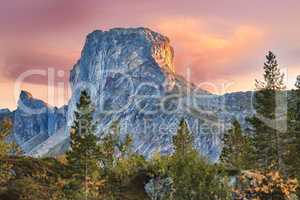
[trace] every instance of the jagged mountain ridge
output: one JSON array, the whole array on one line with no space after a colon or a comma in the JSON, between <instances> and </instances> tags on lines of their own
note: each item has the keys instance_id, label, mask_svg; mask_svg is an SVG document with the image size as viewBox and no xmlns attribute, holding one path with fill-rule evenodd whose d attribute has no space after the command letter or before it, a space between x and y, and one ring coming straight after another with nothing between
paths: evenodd
<instances>
[{"instance_id":1,"label":"jagged mountain ridge","mask_svg":"<svg viewBox=\"0 0 300 200\"><path fill-rule=\"evenodd\" d=\"M55 154L60 153L68 148L68 128L72 123L76 103L81 89L88 89L96 109L95 116L98 126L98 135L102 134L104 130L108 128L113 121L119 121L121 128L121 136L129 133L133 135L135 151L148 157L155 152L168 153L172 152L172 137L175 133L179 122L182 118L186 119L195 139L195 145L199 151L213 160L216 160L220 151L220 140L224 131L233 117L238 118L245 127L245 117L251 114L251 92L226 94L221 96L211 94L187 82L181 77L176 75L173 60L174 54L168 38L145 28L132 28L126 29L118 28L107 31L95 31L88 36L80 58L71 71L70 78L72 89L72 96L67 107L59 109L48 108L44 113L37 114L27 113L27 118L18 117L25 113L18 108L14 113L16 121L13 135L16 135L17 140L29 155L38 156L47 154L49 150ZM30 145L26 142L42 136L40 141ZM32 101L33 107L38 105L47 107L47 105ZM55 121L50 123L47 119L50 115ZM39 126L42 130L35 130L35 126ZM43 124L47 120L47 129Z\"/></svg>"},{"instance_id":2,"label":"jagged mountain ridge","mask_svg":"<svg viewBox=\"0 0 300 200\"><path fill-rule=\"evenodd\" d=\"M18 102L17 109L12 112L6 109L0 111L0 119L7 118L11 119L12 123L13 123L12 132L9 137L8 140L17 142L25 153L29 154L41 144L47 140L53 135L61 131L65 132L66 117L67 106L63 106L62 108L52 107L48 105L44 102L38 99L32 97L30 93L26 91L21 91Z\"/></svg>"}]
</instances>

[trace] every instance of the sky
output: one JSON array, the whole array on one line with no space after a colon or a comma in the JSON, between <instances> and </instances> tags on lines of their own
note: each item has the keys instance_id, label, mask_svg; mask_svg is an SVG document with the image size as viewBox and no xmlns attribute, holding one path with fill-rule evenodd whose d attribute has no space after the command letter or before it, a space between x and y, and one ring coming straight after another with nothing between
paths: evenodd
<instances>
[{"instance_id":1,"label":"sky","mask_svg":"<svg viewBox=\"0 0 300 200\"><path fill-rule=\"evenodd\" d=\"M84 44L86 35L96 29L105 30L116 27L147 27L169 37L175 52L175 68L177 73L189 78L193 82L201 87L206 88L213 93L220 94L228 92L252 90L254 86L254 80L262 78L263 69L262 68L266 53L270 50L276 54L281 68L286 75L286 82L289 88L293 87L297 74L300 74L300 0L275 0L271 1L251 0L183 0L80 0L9 0L1 2L0 13L0 108L15 109L19 94L21 89L29 91L34 97L42 99L52 105L60 106L67 103L70 93L68 85L68 78L70 70L79 58L81 50ZM186 72L187 68L191 70L190 77Z\"/></svg>"}]
</instances>

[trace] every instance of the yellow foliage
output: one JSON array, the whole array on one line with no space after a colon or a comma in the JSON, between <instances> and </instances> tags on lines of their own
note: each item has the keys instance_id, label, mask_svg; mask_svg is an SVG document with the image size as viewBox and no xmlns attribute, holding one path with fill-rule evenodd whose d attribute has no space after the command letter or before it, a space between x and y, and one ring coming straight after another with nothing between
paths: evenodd
<instances>
[{"instance_id":1,"label":"yellow foliage","mask_svg":"<svg viewBox=\"0 0 300 200\"><path fill-rule=\"evenodd\" d=\"M287 200L291 199L291 194L295 193L298 186L298 181L295 179L289 179L285 178L277 171L271 170L273 171L263 172L255 170L256 171L244 171L238 178L237 188L234 189L234 193L238 200L239 199L248 198L260 200L268 199L271 197L276 196Z\"/></svg>"}]
</instances>

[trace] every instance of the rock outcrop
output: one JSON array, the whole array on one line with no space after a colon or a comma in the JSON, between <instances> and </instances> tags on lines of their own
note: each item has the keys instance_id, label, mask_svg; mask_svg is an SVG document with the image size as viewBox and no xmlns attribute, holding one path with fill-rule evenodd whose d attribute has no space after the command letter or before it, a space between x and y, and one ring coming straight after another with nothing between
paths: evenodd
<instances>
[{"instance_id":1,"label":"rock outcrop","mask_svg":"<svg viewBox=\"0 0 300 200\"><path fill-rule=\"evenodd\" d=\"M172 150L172 137L176 132L178 124L181 119L186 119L195 139L195 145L200 152L214 160L218 157L220 149L220 137L233 116L239 116L243 117L249 112L240 105L230 106L236 99L235 95L215 96L187 82L181 77L175 74L173 62L173 51L168 38L145 28L134 28L126 29L118 28L107 31L95 31L88 36L80 59L71 71L70 80L72 87L72 96L69 103L68 118L68 126L72 123L73 115L80 90L87 89L90 93L96 109L95 118L98 124L99 134L114 121L118 121L121 126L121 134L133 134L135 151L148 157L157 151L169 154ZM241 92L238 96L244 96ZM242 111L247 113L237 113Z\"/></svg>"},{"instance_id":2,"label":"rock outcrop","mask_svg":"<svg viewBox=\"0 0 300 200\"><path fill-rule=\"evenodd\" d=\"M40 100L33 98L31 94L25 91L21 91L19 99L17 108L15 111L11 112L6 111L3 117L8 117L12 120L13 124L11 136L10 134L9 139L18 143L25 153L31 155L34 149L39 149L41 144L45 142L50 137L54 134L60 132L64 133L66 125L66 115L67 107L65 106L59 109L58 108L49 106L44 102Z\"/></svg>"},{"instance_id":3,"label":"rock outcrop","mask_svg":"<svg viewBox=\"0 0 300 200\"><path fill-rule=\"evenodd\" d=\"M248 127L244 118L252 114L251 101L252 92L226 94L221 96L212 94L195 86L176 74L173 62L174 53L168 38L145 28L118 28L107 31L95 31L88 36L80 58L71 71L70 80L72 91L72 96L68 105L58 109L32 97L28 92L21 92L17 110L12 112L5 110L0 112L10 116L14 123L12 137L23 149L29 155L37 156L46 155L54 155L62 153L68 149L69 138L68 129L73 121L73 115L81 90L85 89L89 91L95 107L95 113L94 117L97 122L99 136L115 121L119 121L121 128L121 137L128 133L133 136L135 151L147 157L158 151L164 154L172 153L172 137L176 132L180 120L185 118L194 137L194 145L200 152L213 160L217 160L221 147L220 140L224 131L230 124L232 118L238 118L244 128Z\"/></svg>"}]
</instances>

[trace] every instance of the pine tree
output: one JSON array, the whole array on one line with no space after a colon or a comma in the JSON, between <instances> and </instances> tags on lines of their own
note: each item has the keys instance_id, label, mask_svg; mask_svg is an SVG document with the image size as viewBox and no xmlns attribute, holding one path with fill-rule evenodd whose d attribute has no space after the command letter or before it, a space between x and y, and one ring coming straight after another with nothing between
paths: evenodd
<instances>
[{"instance_id":1,"label":"pine tree","mask_svg":"<svg viewBox=\"0 0 300 200\"><path fill-rule=\"evenodd\" d=\"M96 192L99 179L100 168L99 167L99 147L97 143L98 140L95 134L96 128L95 124L93 120L93 115L94 109L90 97L86 91L82 91L80 97L79 103L77 103L77 109L74 114L75 118L72 126L70 131L71 143L70 141L71 149L66 153L66 157L69 171L72 177L70 184L67 186L71 187L71 193L75 193L75 191L81 191L78 198L83 198L80 195L87 196L90 200L93 196L97 195Z\"/></svg>"},{"instance_id":2,"label":"pine tree","mask_svg":"<svg viewBox=\"0 0 300 200\"><path fill-rule=\"evenodd\" d=\"M5 187L5 186L8 181L12 176L12 175L10 172L11 167L12 167L9 163L5 161L5 158L7 158L12 149L12 148L11 144L7 143L5 140L9 133L10 133L12 125L11 120L7 119L4 119L0 125L0 193L1 191L1 187Z\"/></svg>"},{"instance_id":3,"label":"pine tree","mask_svg":"<svg viewBox=\"0 0 300 200\"><path fill-rule=\"evenodd\" d=\"M283 137L283 133L279 132L278 125L280 125L280 120L277 116L281 111L281 106L277 104L278 98L282 98L282 91L285 87L283 80L284 74L281 73L277 63L276 56L270 51L267 56L266 55L267 60L264 64L264 81L256 81L256 86L258 91L255 92L254 99L254 106L256 110L256 115L249 119L253 129L253 140L255 148L255 153L256 157L255 161L258 167L265 170L271 168L278 170L283 170L283 156L281 140Z\"/></svg>"},{"instance_id":4,"label":"pine tree","mask_svg":"<svg viewBox=\"0 0 300 200\"><path fill-rule=\"evenodd\" d=\"M175 151L168 162L167 169L163 170L167 172L167 176L172 178L173 182L173 186L175 190L173 196L174 200L195 199L201 199L205 200L216 199L229 199L227 187L226 183L222 180L222 169L217 166L211 165L208 162L208 160L201 156L193 146L193 138L188 128L188 126L184 119L182 120L179 125L177 133L173 138L173 143Z\"/></svg>"},{"instance_id":5,"label":"pine tree","mask_svg":"<svg viewBox=\"0 0 300 200\"><path fill-rule=\"evenodd\" d=\"M287 141L286 145L288 150L285 154L284 161L287 169L288 175L289 176L298 180L298 183L300 183L300 128L300 76L297 76L296 84L295 85L297 89L298 90L292 90L289 94L290 96L288 104L288 122ZM297 193L300 198L300 185L297 190Z\"/></svg>"},{"instance_id":6,"label":"pine tree","mask_svg":"<svg viewBox=\"0 0 300 200\"><path fill-rule=\"evenodd\" d=\"M103 136L100 141L101 145L100 152L101 150L101 158L102 166L104 173L108 173L108 171L114 167L116 163L117 159L116 155L121 146L120 141L120 128L119 123L115 121L115 122L112 123L108 131L107 132L102 134Z\"/></svg>"},{"instance_id":7,"label":"pine tree","mask_svg":"<svg viewBox=\"0 0 300 200\"><path fill-rule=\"evenodd\" d=\"M280 72L280 69L277 62L276 57L273 52L269 51L267 55L266 56L267 61L264 64L264 81L260 81L256 80L256 86L258 89L265 90L273 90L271 91L281 90L285 89L284 80L284 74Z\"/></svg>"},{"instance_id":8,"label":"pine tree","mask_svg":"<svg viewBox=\"0 0 300 200\"><path fill-rule=\"evenodd\" d=\"M220 158L221 162L229 169L234 170L244 170L251 169L252 165L253 155L253 147L251 143L251 139L247 136L243 135L241 127L238 121L234 120L232 125L233 125L232 129L228 130L224 135L223 140L223 147L222 152Z\"/></svg>"},{"instance_id":9,"label":"pine tree","mask_svg":"<svg viewBox=\"0 0 300 200\"><path fill-rule=\"evenodd\" d=\"M297 78L295 85L295 86L299 91L300 89L300 75L298 75Z\"/></svg>"},{"instance_id":10,"label":"pine tree","mask_svg":"<svg viewBox=\"0 0 300 200\"><path fill-rule=\"evenodd\" d=\"M128 169L126 168L127 160L130 160L132 158L130 152L130 147L132 143L132 139L128 133L123 141L120 136L120 124L116 121L111 124L109 130L105 133L103 133L103 136L100 141L101 163L102 175L105 179L105 184L104 188L105 198L108 199L118 199L120 195L121 186L128 181Z\"/></svg>"},{"instance_id":11,"label":"pine tree","mask_svg":"<svg viewBox=\"0 0 300 200\"><path fill-rule=\"evenodd\" d=\"M0 123L0 194L4 191L8 190L10 186L10 182L16 175L12 169L14 165L13 163L9 162L9 160L14 159L15 159L15 156L20 156L22 153L21 148L14 142L7 142L7 136L11 133L12 127L12 122L10 118L4 118Z\"/></svg>"},{"instance_id":12,"label":"pine tree","mask_svg":"<svg viewBox=\"0 0 300 200\"><path fill-rule=\"evenodd\" d=\"M2 157L7 156L10 152L11 148L11 144L7 143L5 140L7 136L8 136L10 132L12 127L12 123L10 119L4 118L0 125L0 157Z\"/></svg>"},{"instance_id":13,"label":"pine tree","mask_svg":"<svg viewBox=\"0 0 300 200\"><path fill-rule=\"evenodd\" d=\"M173 143L175 151L172 157L172 162L170 172L170 176L174 179L175 199L192 199L193 194L190 193L192 185L192 172L193 174L192 166L190 166L190 162L194 161L197 157L197 152L193 148L192 137L189 131L188 126L185 120L182 120L179 125L177 132L175 136L173 136Z\"/></svg>"},{"instance_id":14,"label":"pine tree","mask_svg":"<svg viewBox=\"0 0 300 200\"><path fill-rule=\"evenodd\" d=\"M188 126L185 120L182 120L179 125L177 132L177 133L173 138L173 142L175 150L175 154L179 156L184 156L189 153L193 151L194 151L192 142L193 140L192 136L189 131Z\"/></svg>"},{"instance_id":15,"label":"pine tree","mask_svg":"<svg viewBox=\"0 0 300 200\"><path fill-rule=\"evenodd\" d=\"M293 124L291 124L287 127L291 128L292 136L293 139L290 146L291 146L289 153L290 158L293 159L294 157L294 162L292 163L293 171L293 175L295 175L300 183L300 138L300 87L296 92L295 90L296 95L295 102L296 102L296 106L294 107L295 111L294 111L292 116L292 120L288 120ZM300 193L300 187L299 189L299 195Z\"/></svg>"},{"instance_id":16,"label":"pine tree","mask_svg":"<svg viewBox=\"0 0 300 200\"><path fill-rule=\"evenodd\" d=\"M300 129L300 90L295 90L290 92L292 97L290 103L289 101L288 118L288 136L289 142L287 143L288 151L285 156L285 162L288 169L288 174L293 177L296 177L300 182Z\"/></svg>"}]
</instances>

